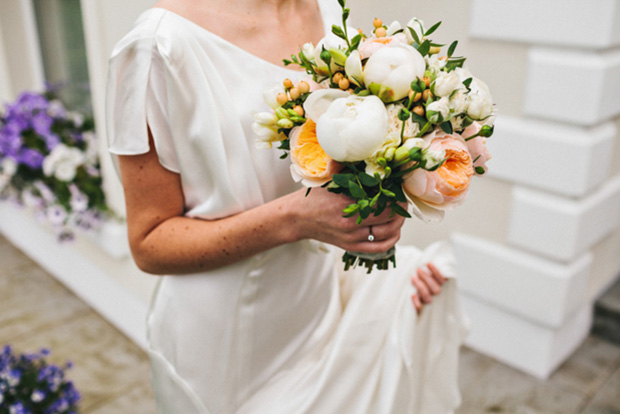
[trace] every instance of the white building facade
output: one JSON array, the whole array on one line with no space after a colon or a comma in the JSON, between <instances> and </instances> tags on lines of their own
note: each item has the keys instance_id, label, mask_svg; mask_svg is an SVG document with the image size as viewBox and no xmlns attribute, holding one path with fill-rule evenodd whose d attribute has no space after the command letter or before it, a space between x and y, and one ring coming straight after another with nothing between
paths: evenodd
<instances>
[{"instance_id":1,"label":"white building facade","mask_svg":"<svg viewBox=\"0 0 620 414\"><path fill-rule=\"evenodd\" d=\"M412 220L407 224L403 242L423 246L437 239L452 239L459 263L463 303L473 323L467 342L471 347L538 377L545 378L583 341L591 326L593 302L620 274L620 72L620 0L436 0L432 2L392 0L388 3L349 0L353 23L368 31L375 16L404 23L415 16L430 24L443 21L433 39L447 44L459 39L457 53L467 56L469 69L491 87L498 109L496 132L487 144L492 155L488 176L475 179L468 201L439 224L428 225ZM71 246L59 246L18 210L1 205L0 230L140 344L144 345L143 322L156 277L142 275L129 259L121 230L109 229L96 240L83 239ZM153 0L80 0L91 90L108 200L117 211L123 212L122 192L106 151L103 107L108 57L115 42L127 31L140 12L153 4ZM45 78L32 0L0 0L0 101L12 101L21 90L41 90Z\"/></svg>"}]
</instances>

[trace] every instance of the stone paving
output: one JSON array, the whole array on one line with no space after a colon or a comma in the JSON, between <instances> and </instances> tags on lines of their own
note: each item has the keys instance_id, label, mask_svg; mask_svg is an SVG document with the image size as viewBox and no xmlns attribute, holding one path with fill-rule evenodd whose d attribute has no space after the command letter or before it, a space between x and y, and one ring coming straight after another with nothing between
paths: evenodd
<instances>
[{"instance_id":1,"label":"stone paving","mask_svg":"<svg viewBox=\"0 0 620 414\"><path fill-rule=\"evenodd\" d=\"M67 373L82 394L81 413L86 414L150 414L156 412L149 380L148 359L143 351L27 257L0 236L0 346L11 344L18 352L32 352L44 347L52 349L51 361L62 364L68 359L75 364ZM620 346L591 335L570 359L547 381L538 380L466 348L461 351L460 376L463 404L456 414L508 413L513 414L620 414Z\"/></svg>"}]
</instances>

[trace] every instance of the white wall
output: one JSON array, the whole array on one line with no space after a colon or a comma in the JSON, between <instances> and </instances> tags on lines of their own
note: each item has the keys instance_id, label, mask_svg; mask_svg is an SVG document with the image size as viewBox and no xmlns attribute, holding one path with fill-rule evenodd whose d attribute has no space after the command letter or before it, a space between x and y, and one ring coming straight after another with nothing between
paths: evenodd
<instances>
[{"instance_id":1,"label":"white wall","mask_svg":"<svg viewBox=\"0 0 620 414\"><path fill-rule=\"evenodd\" d=\"M473 329L468 341L469 345L539 377L545 377L578 345L589 329L593 301L620 273L620 147L617 143L620 119L620 1L616 0L464 0L460 1L438 0L432 2L395 0L386 8L385 3L350 0L353 22L368 31L375 16L387 22L399 17L402 23L415 16L423 20L428 27L438 21L443 22L432 39L447 44L458 38L457 54L468 56L467 64L475 75L489 84L498 108L496 134L487 142L493 157L488 176L474 180L469 198L463 207L450 212L442 223L429 226L413 220L407 224L404 242L423 246L437 239L452 238L460 265L460 275L464 301L473 321ZM532 352L543 356L533 360Z\"/></svg>"}]
</instances>

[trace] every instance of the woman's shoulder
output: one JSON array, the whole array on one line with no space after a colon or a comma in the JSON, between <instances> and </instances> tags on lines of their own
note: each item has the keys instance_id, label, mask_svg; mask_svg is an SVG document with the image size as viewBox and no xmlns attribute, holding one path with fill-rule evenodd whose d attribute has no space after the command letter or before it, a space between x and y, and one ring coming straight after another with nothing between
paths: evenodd
<instances>
[{"instance_id":1,"label":"woman's shoulder","mask_svg":"<svg viewBox=\"0 0 620 414\"><path fill-rule=\"evenodd\" d=\"M146 10L137 19L132 28L114 47L111 56L111 60L120 55L145 53L150 55L154 51L166 58L173 59L173 52L182 52L184 43L186 45L187 31L180 27L175 15L167 9L154 7Z\"/></svg>"}]
</instances>

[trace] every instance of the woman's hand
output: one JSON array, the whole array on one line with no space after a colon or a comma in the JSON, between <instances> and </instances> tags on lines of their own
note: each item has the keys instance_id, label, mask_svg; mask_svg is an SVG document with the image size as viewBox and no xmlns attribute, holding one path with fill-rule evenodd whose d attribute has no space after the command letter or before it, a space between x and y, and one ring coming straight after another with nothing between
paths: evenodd
<instances>
[{"instance_id":1,"label":"woman's hand","mask_svg":"<svg viewBox=\"0 0 620 414\"><path fill-rule=\"evenodd\" d=\"M418 268L416 274L412 276L411 281L417 291L411 298L416 311L420 314L424 304L428 304L432 302L432 297L439 294L442 286L447 280L443 275L432 263L428 263L426 268L422 267Z\"/></svg>"},{"instance_id":2,"label":"woman's hand","mask_svg":"<svg viewBox=\"0 0 620 414\"><path fill-rule=\"evenodd\" d=\"M343 209L354 202L345 195L332 193L323 188L318 187L311 190L306 198L306 189L295 192L297 217L296 224L298 239L314 239L334 245L348 251L371 253L380 253L388 250L395 245L400 238L401 231L405 218L396 214L392 216L391 212L388 208L379 216L372 215L363 221L361 225L356 224L356 219L343 217ZM369 238L370 233L373 237Z\"/></svg>"}]
</instances>

